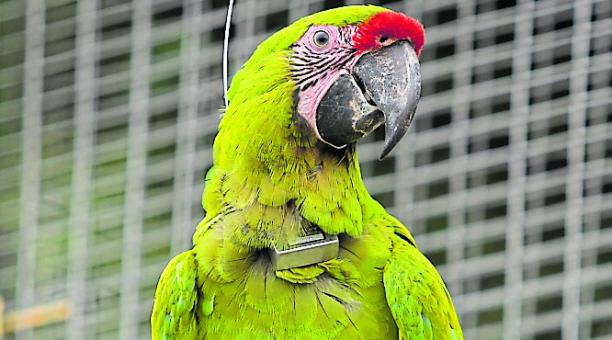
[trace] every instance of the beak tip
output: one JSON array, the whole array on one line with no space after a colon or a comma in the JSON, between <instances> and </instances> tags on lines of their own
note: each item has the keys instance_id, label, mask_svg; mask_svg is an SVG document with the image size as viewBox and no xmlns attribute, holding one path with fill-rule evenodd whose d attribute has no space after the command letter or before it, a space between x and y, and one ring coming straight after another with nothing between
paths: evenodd
<instances>
[{"instance_id":1,"label":"beak tip","mask_svg":"<svg viewBox=\"0 0 612 340\"><path fill-rule=\"evenodd\" d=\"M395 138L391 137L393 138L385 138L383 149L380 154L378 158L380 160L382 160L388 156L398 143L399 142L399 138Z\"/></svg>"},{"instance_id":2,"label":"beak tip","mask_svg":"<svg viewBox=\"0 0 612 340\"><path fill-rule=\"evenodd\" d=\"M392 146L390 149L386 144L378 158L379 161L381 161L386 158L392 149Z\"/></svg>"}]
</instances>

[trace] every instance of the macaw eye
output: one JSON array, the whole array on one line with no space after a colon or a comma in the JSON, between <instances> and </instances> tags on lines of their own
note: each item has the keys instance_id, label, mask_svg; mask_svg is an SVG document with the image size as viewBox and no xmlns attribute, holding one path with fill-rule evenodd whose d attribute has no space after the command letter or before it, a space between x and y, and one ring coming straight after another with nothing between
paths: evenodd
<instances>
[{"instance_id":1,"label":"macaw eye","mask_svg":"<svg viewBox=\"0 0 612 340\"><path fill-rule=\"evenodd\" d=\"M326 46L329 42L329 36L327 32L321 30L314 33L313 40L316 46L322 47Z\"/></svg>"}]
</instances>

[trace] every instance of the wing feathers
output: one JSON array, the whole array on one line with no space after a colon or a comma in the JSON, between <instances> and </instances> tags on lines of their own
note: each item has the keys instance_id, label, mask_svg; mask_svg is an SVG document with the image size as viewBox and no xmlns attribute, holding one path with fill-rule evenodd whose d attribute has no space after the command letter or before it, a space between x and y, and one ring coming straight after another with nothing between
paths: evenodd
<instances>
[{"instance_id":1,"label":"wing feathers","mask_svg":"<svg viewBox=\"0 0 612 340\"><path fill-rule=\"evenodd\" d=\"M443 281L433 265L429 261L413 244L398 236L393 243L392 257L385 268L383 279L387 301L400 332L400 338L409 339L439 340L446 339L463 339L461 330L456 313Z\"/></svg>"},{"instance_id":2,"label":"wing feathers","mask_svg":"<svg viewBox=\"0 0 612 340\"><path fill-rule=\"evenodd\" d=\"M194 251L187 251L172 259L162 274L156 292L154 305L151 319L152 331L152 339L198 339L197 324L198 288L196 280L197 266ZM214 302L214 296L210 296L200 307L204 313L211 314Z\"/></svg>"}]
</instances>

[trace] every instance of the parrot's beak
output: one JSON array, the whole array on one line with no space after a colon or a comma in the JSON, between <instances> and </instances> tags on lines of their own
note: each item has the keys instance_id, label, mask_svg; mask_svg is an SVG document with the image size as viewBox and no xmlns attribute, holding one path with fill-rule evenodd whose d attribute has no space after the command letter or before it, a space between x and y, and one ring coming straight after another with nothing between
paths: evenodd
<instances>
[{"instance_id":1,"label":"parrot's beak","mask_svg":"<svg viewBox=\"0 0 612 340\"><path fill-rule=\"evenodd\" d=\"M379 159L384 158L395 146L405 134L412 121L420 97L421 85L420 66L417 55L408 41L399 41L390 45L361 56L350 74L344 74L332 85L321 101L317 109L316 120L317 130L323 141L337 148L353 143L372 132L384 122L385 128L385 143Z\"/></svg>"}]
</instances>

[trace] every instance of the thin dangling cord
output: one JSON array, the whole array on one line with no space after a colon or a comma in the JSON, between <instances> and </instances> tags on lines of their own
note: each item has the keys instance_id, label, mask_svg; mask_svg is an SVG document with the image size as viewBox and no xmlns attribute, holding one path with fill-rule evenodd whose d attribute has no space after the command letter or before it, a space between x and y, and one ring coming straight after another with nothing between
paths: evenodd
<instances>
[{"instance_id":1,"label":"thin dangling cord","mask_svg":"<svg viewBox=\"0 0 612 340\"><path fill-rule=\"evenodd\" d=\"M223 81L224 99L225 107L227 110L228 104L228 99L227 95L228 89L228 58L229 40L231 19L233 11L234 4L234 0L229 0L228 8L225 26L224 40L223 49L223 71L222 69L223 75Z\"/></svg>"}]
</instances>

